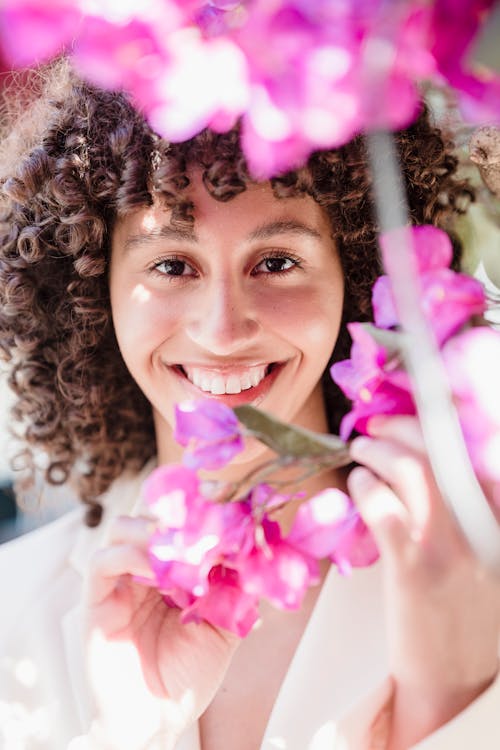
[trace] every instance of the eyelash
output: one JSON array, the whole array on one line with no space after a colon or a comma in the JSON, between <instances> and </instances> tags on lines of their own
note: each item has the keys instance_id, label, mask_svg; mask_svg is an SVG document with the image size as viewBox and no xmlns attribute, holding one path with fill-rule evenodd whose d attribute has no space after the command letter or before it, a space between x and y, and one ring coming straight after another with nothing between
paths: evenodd
<instances>
[{"instance_id":1,"label":"eyelash","mask_svg":"<svg viewBox=\"0 0 500 750\"><path fill-rule=\"evenodd\" d=\"M271 252L260 259L251 272L252 277L260 274L272 276L283 276L289 274L298 268L302 268L302 263L300 259L288 252L276 250ZM176 262L184 263L186 266L193 267L183 257L176 255L172 255L168 257L162 257L155 259L149 269L151 273L159 276L163 279L167 279L172 282L178 279L194 276L197 273L191 274L170 274L160 271L159 268L162 264ZM269 260L274 260L276 259L290 260L294 264L290 268L281 270L262 272L255 271L259 266Z\"/></svg>"},{"instance_id":2,"label":"eyelash","mask_svg":"<svg viewBox=\"0 0 500 750\"><path fill-rule=\"evenodd\" d=\"M285 269L278 271L264 273L264 275L281 276L289 274L298 268L302 268L302 264L301 260L289 252L276 250L268 254L261 258L252 271L250 275L257 275L255 268L269 260L281 259L286 260L290 260L293 264L291 268Z\"/></svg>"},{"instance_id":3,"label":"eyelash","mask_svg":"<svg viewBox=\"0 0 500 750\"><path fill-rule=\"evenodd\" d=\"M170 281L174 281L175 279L184 278L187 276L191 276L191 274L168 274L160 271L159 266L166 263L179 262L191 267L189 263L181 256L175 255L171 255L167 257L161 257L154 260L149 270L153 274L157 275L163 279L167 279Z\"/></svg>"}]
</instances>

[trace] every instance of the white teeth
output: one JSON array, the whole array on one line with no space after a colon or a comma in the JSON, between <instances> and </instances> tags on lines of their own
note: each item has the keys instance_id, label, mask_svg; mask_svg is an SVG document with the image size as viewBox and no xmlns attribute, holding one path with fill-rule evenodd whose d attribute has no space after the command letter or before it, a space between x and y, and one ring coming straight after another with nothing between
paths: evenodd
<instances>
[{"instance_id":1,"label":"white teeth","mask_svg":"<svg viewBox=\"0 0 500 750\"><path fill-rule=\"evenodd\" d=\"M251 367L243 371L235 373L225 374L215 371L209 371L199 368L184 365L183 369L187 377L192 383L203 391L212 395L237 394L244 390L247 390L258 385L266 375L267 365L262 365Z\"/></svg>"},{"instance_id":2,"label":"white teeth","mask_svg":"<svg viewBox=\"0 0 500 750\"><path fill-rule=\"evenodd\" d=\"M261 378L258 372L251 372L250 375L251 383L253 387L257 386L261 379Z\"/></svg>"},{"instance_id":3,"label":"white teeth","mask_svg":"<svg viewBox=\"0 0 500 750\"><path fill-rule=\"evenodd\" d=\"M235 375L231 375L227 378L226 385L226 392L230 394L237 394L241 392L241 382L239 377Z\"/></svg>"},{"instance_id":4,"label":"white teeth","mask_svg":"<svg viewBox=\"0 0 500 750\"><path fill-rule=\"evenodd\" d=\"M211 387L211 391L213 395L223 395L226 391L224 378L219 375L212 379Z\"/></svg>"},{"instance_id":5,"label":"white teeth","mask_svg":"<svg viewBox=\"0 0 500 750\"><path fill-rule=\"evenodd\" d=\"M247 390L252 387L252 384L251 379L248 373L244 373L241 377L240 381L241 389L242 390Z\"/></svg>"}]
</instances>

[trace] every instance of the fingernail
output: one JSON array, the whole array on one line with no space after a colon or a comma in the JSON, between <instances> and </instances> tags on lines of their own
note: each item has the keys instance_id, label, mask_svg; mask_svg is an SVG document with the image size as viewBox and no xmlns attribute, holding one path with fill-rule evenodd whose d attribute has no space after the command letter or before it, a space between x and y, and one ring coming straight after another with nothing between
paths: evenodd
<instances>
[{"instance_id":1,"label":"fingernail","mask_svg":"<svg viewBox=\"0 0 500 750\"><path fill-rule=\"evenodd\" d=\"M351 444L350 448L350 452L353 457L361 457L368 449L372 441L369 437L359 436L354 439Z\"/></svg>"},{"instance_id":2,"label":"fingernail","mask_svg":"<svg viewBox=\"0 0 500 750\"><path fill-rule=\"evenodd\" d=\"M358 491L363 489L369 485L372 481L372 476L369 470L362 466L358 466L351 471L348 478L348 485L351 492Z\"/></svg>"}]
</instances>

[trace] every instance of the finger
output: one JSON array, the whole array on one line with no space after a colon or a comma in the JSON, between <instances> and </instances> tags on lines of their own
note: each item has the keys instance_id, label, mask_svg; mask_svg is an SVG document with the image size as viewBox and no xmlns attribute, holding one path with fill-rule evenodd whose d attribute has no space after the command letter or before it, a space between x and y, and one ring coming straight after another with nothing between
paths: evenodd
<instances>
[{"instance_id":1,"label":"finger","mask_svg":"<svg viewBox=\"0 0 500 750\"><path fill-rule=\"evenodd\" d=\"M409 511L414 521L419 528L423 528L433 520L437 520L437 515L446 515L445 506L438 490L431 470L428 461L421 456L412 452L400 444L388 440L360 437L352 442L350 450L352 458L372 470L385 482L390 485Z\"/></svg>"},{"instance_id":2,"label":"finger","mask_svg":"<svg viewBox=\"0 0 500 750\"><path fill-rule=\"evenodd\" d=\"M154 576L146 551L131 544L121 544L101 549L95 554L90 566L86 583L88 603L92 606L96 606L106 599L116 588L118 579L124 575L142 579L153 580Z\"/></svg>"},{"instance_id":3,"label":"finger","mask_svg":"<svg viewBox=\"0 0 500 750\"><path fill-rule=\"evenodd\" d=\"M420 424L416 416L405 415L397 415L389 417L379 416L372 417L369 421L367 427L368 434L372 437L380 438L394 441L399 443L416 453L426 454L426 449Z\"/></svg>"},{"instance_id":4,"label":"finger","mask_svg":"<svg viewBox=\"0 0 500 750\"><path fill-rule=\"evenodd\" d=\"M348 476L347 483L349 492L364 521L373 534L382 555L398 556L402 548L406 545L411 534L411 519L407 511L393 491L372 472L364 467L359 466L352 470Z\"/></svg>"}]
</instances>

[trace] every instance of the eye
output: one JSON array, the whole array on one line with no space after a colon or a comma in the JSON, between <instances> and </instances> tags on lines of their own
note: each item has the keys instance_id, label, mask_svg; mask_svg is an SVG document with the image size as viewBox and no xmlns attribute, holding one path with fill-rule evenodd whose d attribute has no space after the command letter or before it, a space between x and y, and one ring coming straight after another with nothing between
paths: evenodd
<instances>
[{"instance_id":1,"label":"eye","mask_svg":"<svg viewBox=\"0 0 500 750\"><path fill-rule=\"evenodd\" d=\"M273 255L265 258L256 265L251 274L254 275L261 273L268 274L280 274L285 273L300 265L299 260L284 254L282 255Z\"/></svg>"},{"instance_id":2,"label":"eye","mask_svg":"<svg viewBox=\"0 0 500 750\"><path fill-rule=\"evenodd\" d=\"M154 263L153 270L162 275L163 276L177 277L186 276L194 276L196 273L194 269L185 261L180 258L173 257L171 258L158 260Z\"/></svg>"}]
</instances>

